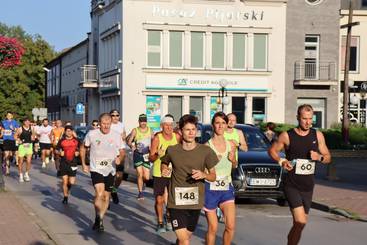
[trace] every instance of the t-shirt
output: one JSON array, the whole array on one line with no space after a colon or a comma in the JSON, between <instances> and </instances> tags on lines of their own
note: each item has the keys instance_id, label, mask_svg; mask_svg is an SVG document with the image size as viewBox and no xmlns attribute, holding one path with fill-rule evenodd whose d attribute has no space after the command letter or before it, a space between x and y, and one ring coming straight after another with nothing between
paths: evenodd
<instances>
[{"instance_id":1,"label":"t-shirt","mask_svg":"<svg viewBox=\"0 0 367 245\"><path fill-rule=\"evenodd\" d=\"M124 124L121 122L117 122L116 124L112 123L111 122L111 126L110 129L118 133L120 136L121 138L121 136L125 130ZM126 148L126 144L123 140L124 148Z\"/></svg>"},{"instance_id":2,"label":"t-shirt","mask_svg":"<svg viewBox=\"0 0 367 245\"><path fill-rule=\"evenodd\" d=\"M3 140L14 140L14 135L17 129L18 128L20 127L16 120L11 119L13 120L4 120L2 121L3 129Z\"/></svg>"},{"instance_id":3,"label":"t-shirt","mask_svg":"<svg viewBox=\"0 0 367 245\"><path fill-rule=\"evenodd\" d=\"M204 180L195 180L191 177L193 169L204 171L213 168L218 162L217 154L207 145L198 144L194 149L188 151L183 149L182 144L178 144L167 148L166 155L161 158L162 164L168 165L171 161L172 165L172 173L168 193L168 208L183 209L200 209L203 207L205 196L205 184Z\"/></svg>"},{"instance_id":4,"label":"t-shirt","mask_svg":"<svg viewBox=\"0 0 367 245\"><path fill-rule=\"evenodd\" d=\"M40 135L39 142L42 143L49 144L51 143L50 134L51 136L52 127L49 125L46 126L42 125L37 128L37 134Z\"/></svg>"},{"instance_id":5,"label":"t-shirt","mask_svg":"<svg viewBox=\"0 0 367 245\"><path fill-rule=\"evenodd\" d=\"M74 158L75 158L75 152L79 150L79 145L80 145L79 141L75 138L68 139L66 138L62 138L58 143L56 148L59 152L61 149L64 153L64 154L63 158L73 165L76 165L77 163Z\"/></svg>"},{"instance_id":6,"label":"t-shirt","mask_svg":"<svg viewBox=\"0 0 367 245\"><path fill-rule=\"evenodd\" d=\"M121 135L116 132L112 130L107 134L102 133L101 130L92 130L88 132L85 138L84 143L85 146L90 147L90 171L99 173L107 177L110 173L115 176L115 167L112 165L115 163L115 159L119 154L119 150L125 148L125 144L122 140Z\"/></svg>"}]
</instances>

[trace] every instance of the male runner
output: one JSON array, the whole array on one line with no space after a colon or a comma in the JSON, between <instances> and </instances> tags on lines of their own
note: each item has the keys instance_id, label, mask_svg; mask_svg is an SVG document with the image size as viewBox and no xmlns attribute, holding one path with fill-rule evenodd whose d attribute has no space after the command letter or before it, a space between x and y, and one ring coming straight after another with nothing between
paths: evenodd
<instances>
[{"instance_id":1,"label":"male runner","mask_svg":"<svg viewBox=\"0 0 367 245\"><path fill-rule=\"evenodd\" d=\"M157 219L157 232L160 233L164 232L167 230L172 230L169 214L169 212L166 212L166 228L164 225L163 215L164 207L164 203L167 203L167 190L169 183L169 178L165 177L161 175L161 162L160 158L164 156L165 153L168 146L175 145L181 141L179 135L173 132L173 124L174 122L172 117L167 115L161 119L161 125L162 131L156 134L155 135L152 141L150 151L149 160L153 162L153 188L155 199L155 207Z\"/></svg>"},{"instance_id":2,"label":"male runner","mask_svg":"<svg viewBox=\"0 0 367 245\"><path fill-rule=\"evenodd\" d=\"M196 228L205 197L205 189L204 180L211 181L215 181L216 175L214 167L217 163L218 159L214 151L208 146L196 143L195 138L197 134L197 117L187 114L180 118L179 124L182 134L182 143L167 147L166 153L161 159L162 163L161 166L162 176L166 177L171 176L169 180L168 197L168 207L170 212L172 225L177 237L176 244L183 245L190 244L191 237ZM171 162L172 169L168 167Z\"/></svg>"},{"instance_id":3,"label":"male runner","mask_svg":"<svg viewBox=\"0 0 367 245\"><path fill-rule=\"evenodd\" d=\"M64 128L62 125L62 121L60 120L56 120L55 125L51 132L51 140L53 149L55 150L57 146L59 141L64 133ZM55 168L58 172L59 168L60 162L60 156L55 152L57 151L53 151L53 157L55 164Z\"/></svg>"},{"instance_id":4,"label":"male runner","mask_svg":"<svg viewBox=\"0 0 367 245\"><path fill-rule=\"evenodd\" d=\"M95 198L94 203L96 215L95 222L93 226L93 230L104 231L103 220L104 214L105 214L109 205L110 195L113 185L116 172L115 166L117 166L123 162L125 154L125 145L120 135L111 129L111 117L109 113L104 113L99 117L100 129L98 130L90 130L87 134L84 141L80 149L80 153L83 169L86 173L90 172L95 191ZM86 148L90 148L90 166L86 166Z\"/></svg>"},{"instance_id":5,"label":"male runner","mask_svg":"<svg viewBox=\"0 0 367 245\"><path fill-rule=\"evenodd\" d=\"M315 162L327 164L331 162L331 156L327 147L322 133L312 128L313 114L313 109L311 105L305 104L298 107L297 114L298 126L286 132L281 133L277 141L275 141L269 150L269 155L289 172L285 180L284 187L285 194L293 217L293 225L288 235L288 245L295 245L299 243L302 232L307 222L309 211L311 207L314 184ZM279 152L285 149L286 158L279 158Z\"/></svg>"},{"instance_id":6,"label":"male runner","mask_svg":"<svg viewBox=\"0 0 367 245\"><path fill-rule=\"evenodd\" d=\"M138 119L139 125L138 127L133 129L131 133L128 141L128 145L130 146L133 151L133 160L137 173L138 198L138 200L144 199L143 190L144 183L149 182L150 174L149 149L153 135L153 131L147 125L147 117L145 114L141 114Z\"/></svg>"},{"instance_id":7,"label":"male runner","mask_svg":"<svg viewBox=\"0 0 367 245\"><path fill-rule=\"evenodd\" d=\"M77 164L79 155L79 149L80 143L78 139L74 137L73 130L73 126L66 126L64 132L65 130L64 136L59 140L57 145L55 148L55 153L60 157L59 174L62 178L63 194L64 197L62 203L64 204L68 204L68 198L71 187L75 184L76 180L76 173L78 168Z\"/></svg>"},{"instance_id":8,"label":"male runner","mask_svg":"<svg viewBox=\"0 0 367 245\"><path fill-rule=\"evenodd\" d=\"M34 131L32 129L30 120L27 118L25 118L21 127L19 128L14 136L15 140L17 141L19 146L18 151L18 164L19 178L19 182L23 182L25 181L29 182L31 180L29 174L29 172L31 168L31 163L33 152L33 145L32 143L34 139L35 135ZM25 157L26 159L26 170L24 176L23 175L23 162Z\"/></svg>"},{"instance_id":9,"label":"male runner","mask_svg":"<svg viewBox=\"0 0 367 245\"><path fill-rule=\"evenodd\" d=\"M39 136L39 143L41 151L42 168L46 168L47 164L49 163L49 159L51 146L51 134L52 128L49 124L49 122L47 118L44 118L42 121L42 125L37 128L37 133Z\"/></svg>"},{"instance_id":10,"label":"male runner","mask_svg":"<svg viewBox=\"0 0 367 245\"><path fill-rule=\"evenodd\" d=\"M2 129L3 140L4 160L6 166L6 170L5 174L8 175L10 174L10 159L13 157L17 158L16 157L17 148L14 136L15 133L19 127L19 124L13 118L13 113L11 112L7 112L6 117L6 119L2 121L3 128ZM18 159L16 159L16 162L18 162Z\"/></svg>"},{"instance_id":11,"label":"male runner","mask_svg":"<svg viewBox=\"0 0 367 245\"><path fill-rule=\"evenodd\" d=\"M238 148L243 151L247 151L249 149L248 148L243 132L240 130L235 128L235 126L237 123L237 118L235 114L234 113L230 113L227 115L228 119L228 123L226 132L224 134L225 139L228 140L234 140ZM236 159L238 159L238 155L237 153Z\"/></svg>"},{"instance_id":12,"label":"male runner","mask_svg":"<svg viewBox=\"0 0 367 245\"><path fill-rule=\"evenodd\" d=\"M119 134L121 139L122 139L124 145L125 145L126 135L125 127L124 127L123 123L119 121L120 119L120 115L118 110L114 109L110 111L110 115L112 119L111 128L111 129ZM117 191L122 181L123 177L123 170L124 168L123 163L117 166L116 167L116 174L114 182L114 186L111 193L112 199L115 204L118 204L119 202Z\"/></svg>"}]
</instances>

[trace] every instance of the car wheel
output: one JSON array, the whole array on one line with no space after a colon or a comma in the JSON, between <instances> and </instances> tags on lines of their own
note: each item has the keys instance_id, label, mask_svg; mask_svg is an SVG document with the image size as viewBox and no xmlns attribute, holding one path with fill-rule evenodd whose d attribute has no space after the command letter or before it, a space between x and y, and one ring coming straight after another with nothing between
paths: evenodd
<instances>
[{"instance_id":1,"label":"car wheel","mask_svg":"<svg viewBox=\"0 0 367 245\"><path fill-rule=\"evenodd\" d=\"M276 200L278 205L283 207L287 205L287 203L286 199L282 198L277 198Z\"/></svg>"}]
</instances>

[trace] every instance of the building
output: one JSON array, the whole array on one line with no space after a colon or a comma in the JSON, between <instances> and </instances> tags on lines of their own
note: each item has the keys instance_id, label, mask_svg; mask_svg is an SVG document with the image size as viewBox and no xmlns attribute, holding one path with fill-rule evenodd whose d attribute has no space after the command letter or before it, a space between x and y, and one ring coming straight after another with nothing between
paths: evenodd
<instances>
[{"instance_id":1,"label":"building","mask_svg":"<svg viewBox=\"0 0 367 245\"><path fill-rule=\"evenodd\" d=\"M128 130L136 126L138 115L147 112L149 124L158 130L161 116L167 113L174 114L176 121L182 115L188 113L196 115L201 122L209 123L213 114L223 106L225 112L235 112L240 123L256 123L262 121L285 122L285 74L286 12L287 4L285 0L211 1L192 0L152 1L115 0L97 1L93 0L91 8L92 23L91 44L94 50L92 59L95 65L95 72L90 76L98 76L98 81L89 82L84 78L81 87L94 88L95 93L99 95L99 112L107 112L113 108L119 109Z\"/></svg>"},{"instance_id":2,"label":"building","mask_svg":"<svg viewBox=\"0 0 367 245\"><path fill-rule=\"evenodd\" d=\"M363 68L367 66L367 39L366 41L367 33L367 0L356 0L352 2L354 7L353 16L353 22L359 22L359 25L353 26L352 30L352 34L350 51L349 82L350 102L352 102L349 107L350 112L349 116L352 122L360 123L367 127L366 108L366 104L367 98L366 94L367 90L367 70ZM341 81L339 104L340 111L344 110L343 109L344 73L346 42L347 29L341 29L340 34L340 56L339 77ZM349 7L349 1L345 0L342 0L342 6L340 24L341 25L348 23Z\"/></svg>"},{"instance_id":3,"label":"building","mask_svg":"<svg viewBox=\"0 0 367 245\"><path fill-rule=\"evenodd\" d=\"M286 104L285 113L285 122L291 124L297 124L296 114L297 108L300 104L311 104L315 109L314 126L318 128L328 128L334 123L339 122L338 113L338 92L339 86L338 79L339 49L339 33L340 23L339 19L340 1L330 0L289 0L287 6L286 43L286 63L285 68L286 72L285 87Z\"/></svg>"},{"instance_id":4,"label":"building","mask_svg":"<svg viewBox=\"0 0 367 245\"><path fill-rule=\"evenodd\" d=\"M81 68L86 66L88 58L88 53L89 39L87 38L78 44L68 49L64 50L61 54L51 61L45 66L47 71L47 84L46 88L47 94L47 99L46 106L48 109L48 116L50 120L60 119L64 121L69 121L75 126L88 121L88 111L84 114L75 114L76 103L83 103L88 109L88 90L80 88L79 84L81 80Z\"/></svg>"}]
</instances>

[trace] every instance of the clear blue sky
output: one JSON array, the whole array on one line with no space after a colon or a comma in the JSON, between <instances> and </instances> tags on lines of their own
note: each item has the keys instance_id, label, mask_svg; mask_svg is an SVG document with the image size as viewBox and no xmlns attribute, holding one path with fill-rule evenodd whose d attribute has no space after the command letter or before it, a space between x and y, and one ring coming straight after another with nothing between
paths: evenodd
<instances>
[{"instance_id":1,"label":"clear blue sky","mask_svg":"<svg viewBox=\"0 0 367 245\"><path fill-rule=\"evenodd\" d=\"M0 22L10 26L20 25L28 34L39 34L57 51L61 51L61 50L75 45L87 37L87 32L90 32L90 0L1 0Z\"/></svg>"}]
</instances>

